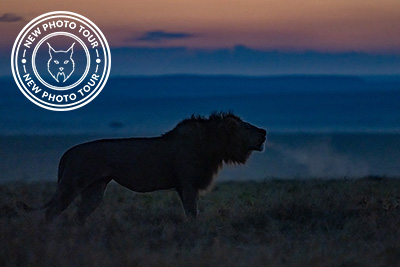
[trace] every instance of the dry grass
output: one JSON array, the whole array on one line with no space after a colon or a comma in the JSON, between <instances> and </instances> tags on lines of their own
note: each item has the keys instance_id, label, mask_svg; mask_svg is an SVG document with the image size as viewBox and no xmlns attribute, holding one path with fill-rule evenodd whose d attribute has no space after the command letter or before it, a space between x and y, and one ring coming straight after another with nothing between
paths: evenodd
<instances>
[{"instance_id":1,"label":"dry grass","mask_svg":"<svg viewBox=\"0 0 400 267\"><path fill-rule=\"evenodd\" d=\"M369 179L347 180L268 181L261 183L221 183L200 199L200 216L198 220L184 220L181 205L175 192L157 192L149 194L135 194L113 183L108 187L103 205L93 214L84 227L78 227L72 223L73 205L54 223L49 225L43 223L43 212L25 213L15 208L14 202L22 198L32 204L42 203L49 199L54 189L54 184L34 184L12 183L0 186L0 266L7 266L400 266L400 179Z\"/></svg>"}]
</instances>

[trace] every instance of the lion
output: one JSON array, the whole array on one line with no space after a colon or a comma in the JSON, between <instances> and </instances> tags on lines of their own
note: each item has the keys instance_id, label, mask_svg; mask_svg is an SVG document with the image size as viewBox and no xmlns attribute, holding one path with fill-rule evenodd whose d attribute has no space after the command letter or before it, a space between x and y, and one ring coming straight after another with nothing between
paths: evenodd
<instances>
[{"instance_id":1,"label":"lion","mask_svg":"<svg viewBox=\"0 0 400 267\"><path fill-rule=\"evenodd\" d=\"M237 116L231 113L213 113L207 118L199 116L193 116L180 122L174 129L158 137L144 138L108 139L98 140L76 145L65 152L59 161L58 176L56 191L48 203L38 208L32 208L21 202L25 210L45 209L45 217L47 221L52 221L67 208L79 194L81 198L74 219L77 224L84 224L89 215L101 204L106 186L113 180L131 190L137 192L149 192L170 189L176 190L182 202L186 217L196 218L198 214L197 204L199 192L207 189L224 163L231 164L245 164L252 151L262 151L267 131L243 121Z\"/></svg>"}]
</instances>

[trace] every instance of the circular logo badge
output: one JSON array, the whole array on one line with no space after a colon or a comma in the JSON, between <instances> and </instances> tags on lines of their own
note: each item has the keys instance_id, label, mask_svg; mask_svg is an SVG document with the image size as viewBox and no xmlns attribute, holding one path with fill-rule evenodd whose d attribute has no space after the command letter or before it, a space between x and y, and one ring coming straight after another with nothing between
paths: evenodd
<instances>
[{"instance_id":1,"label":"circular logo badge","mask_svg":"<svg viewBox=\"0 0 400 267\"><path fill-rule=\"evenodd\" d=\"M95 98L102 90L109 76L111 65L111 56L108 44L103 34L95 24L86 18L78 14L65 11L58 11L44 14L34 19L25 26L18 36L12 49L11 64L14 78L20 90L30 101L43 108L55 111L66 111L76 109L85 105Z\"/></svg>"}]
</instances>

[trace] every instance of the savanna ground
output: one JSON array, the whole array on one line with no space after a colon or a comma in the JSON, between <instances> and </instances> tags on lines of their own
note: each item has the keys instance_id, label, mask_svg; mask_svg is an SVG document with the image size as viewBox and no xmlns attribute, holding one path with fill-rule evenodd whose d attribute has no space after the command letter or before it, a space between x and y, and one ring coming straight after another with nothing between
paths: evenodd
<instances>
[{"instance_id":1,"label":"savanna ground","mask_svg":"<svg viewBox=\"0 0 400 267\"><path fill-rule=\"evenodd\" d=\"M43 223L43 212L25 213L15 208L15 202L21 198L31 204L45 203L51 196L55 187L55 183L11 183L0 185L0 266L7 266L400 266L400 179L369 178L353 180L271 180L260 183L219 183L208 193L200 198L200 216L198 220L184 220L182 208L176 193L172 191L147 194L133 193L116 184L110 184L106 191L104 202L88 220L83 228L72 223L73 205L53 224Z\"/></svg>"}]
</instances>

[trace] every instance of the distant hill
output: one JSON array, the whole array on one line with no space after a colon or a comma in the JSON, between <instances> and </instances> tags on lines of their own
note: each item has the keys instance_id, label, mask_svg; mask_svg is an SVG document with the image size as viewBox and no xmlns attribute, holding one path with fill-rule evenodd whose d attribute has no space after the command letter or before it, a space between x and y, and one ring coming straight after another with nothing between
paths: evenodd
<instances>
[{"instance_id":1,"label":"distant hill","mask_svg":"<svg viewBox=\"0 0 400 267\"><path fill-rule=\"evenodd\" d=\"M117 88L122 91L129 90L129 92L135 91L135 94L146 96L214 96L218 95L222 96L227 95L255 95L278 92L297 93L295 92L339 91L394 90L400 89L400 81L375 80L371 81L357 76L268 76L262 77L240 76L212 76L190 75L169 75L165 76L122 77L115 77L110 80L106 88Z\"/></svg>"},{"instance_id":2,"label":"distant hill","mask_svg":"<svg viewBox=\"0 0 400 267\"><path fill-rule=\"evenodd\" d=\"M143 97L188 97L211 96L242 95L260 95L272 93L283 92L291 93L302 92L357 91L380 90L384 91L391 90L400 90L400 79L387 78L383 77L379 78L367 78L354 76L326 75L304 76L300 75L284 76L219 76L187 75L167 75L163 76L133 76L111 77L102 93L113 97L125 95ZM18 89L11 78L2 78L0 82L1 87L0 96L5 97L12 97L19 94L18 90L10 89L13 88Z\"/></svg>"}]
</instances>

